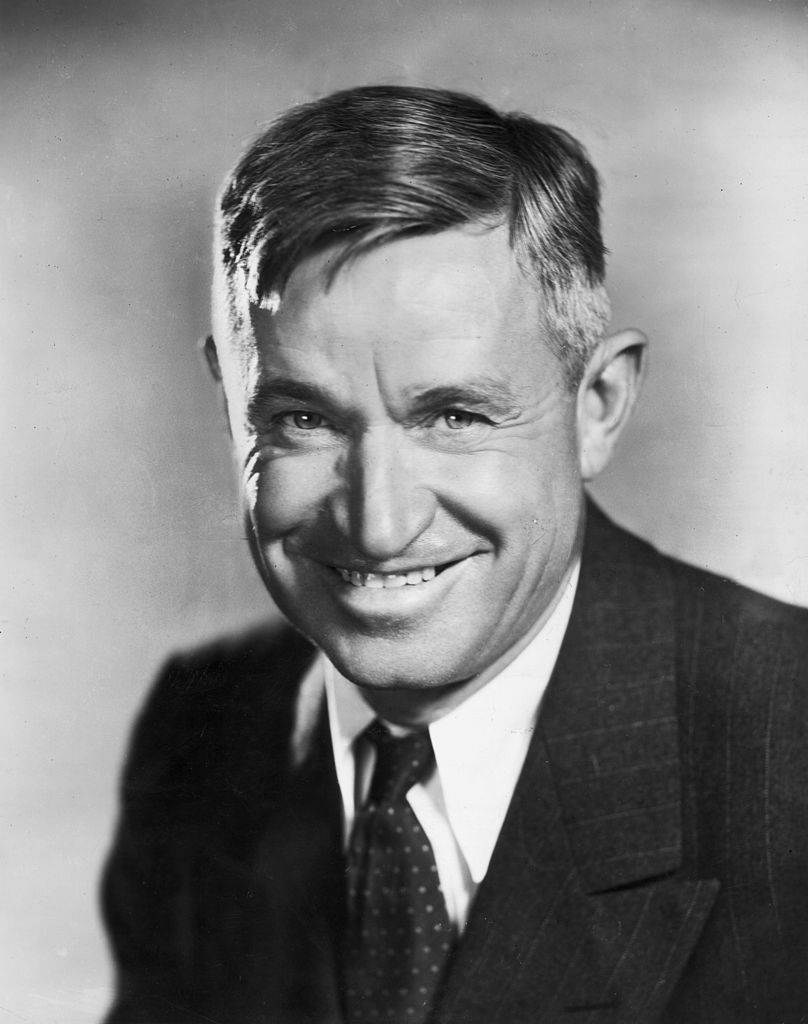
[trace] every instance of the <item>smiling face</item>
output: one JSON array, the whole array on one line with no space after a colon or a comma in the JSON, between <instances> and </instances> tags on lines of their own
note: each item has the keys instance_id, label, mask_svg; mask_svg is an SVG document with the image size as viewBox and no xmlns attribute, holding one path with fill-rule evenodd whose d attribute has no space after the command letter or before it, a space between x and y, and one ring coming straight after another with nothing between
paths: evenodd
<instances>
[{"instance_id":1,"label":"smiling face","mask_svg":"<svg viewBox=\"0 0 808 1024\"><path fill-rule=\"evenodd\" d=\"M576 427L576 397L565 385L561 364L545 343L537 288L517 268L504 227L488 231L460 229L388 243L345 265L328 288L325 281L328 253L305 262L293 273L277 312L252 307L240 340L242 359L226 357L222 370L260 569L278 606L346 675L383 703L386 695L404 691L407 702L446 708L483 683L534 634L551 609L577 557L583 502Z\"/></svg>"}]
</instances>

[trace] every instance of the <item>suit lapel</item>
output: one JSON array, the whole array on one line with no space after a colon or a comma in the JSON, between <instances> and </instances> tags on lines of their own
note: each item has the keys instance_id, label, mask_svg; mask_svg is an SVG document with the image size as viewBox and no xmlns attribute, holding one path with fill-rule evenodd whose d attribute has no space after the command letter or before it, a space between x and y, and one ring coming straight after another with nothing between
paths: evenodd
<instances>
[{"instance_id":1,"label":"suit lapel","mask_svg":"<svg viewBox=\"0 0 808 1024\"><path fill-rule=\"evenodd\" d=\"M664 562L647 546L619 534L597 511L591 509L578 592L568 629L540 715L573 854L587 892L605 890L674 871L681 864L681 791L677 710L676 706L673 590Z\"/></svg>"},{"instance_id":2,"label":"suit lapel","mask_svg":"<svg viewBox=\"0 0 808 1024\"><path fill-rule=\"evenodd\" d=\"M645 545L623 536L594 508L590 512L580 582L567 634L542 706L541 717L509 812L434 1018L442 1024L523 1020L606 1022L652 1022L665 1005L699 935L717 892L718 882L682 878L681 800L674 668L673 593L663 562Z\"/></svg>"},{"instance_id":3,"label":"suit lapel","mask_svg":"<svg viewBox=\"0 0 808 1024\"><path fill-rule=\"evenodd\" d=\"M436 1024L530 1020L541 1021L551 1003L566 965L574 957L579 939L577 926L559 928L559 922L571 923L571 912L578 922L582 913L573 907L582 899L564 828L543 738L535 736L486 877L478 891L468 925L452 963L435 1015Z\"/></svg>"}]
</instances>

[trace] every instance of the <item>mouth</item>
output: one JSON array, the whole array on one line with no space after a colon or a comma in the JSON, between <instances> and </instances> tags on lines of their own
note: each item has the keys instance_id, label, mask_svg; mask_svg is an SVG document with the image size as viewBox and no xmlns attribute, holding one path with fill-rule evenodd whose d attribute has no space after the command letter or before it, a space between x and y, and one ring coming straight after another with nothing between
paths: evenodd
<instances>
[{"instance_id":1,"label":"mouth","mask_svg":"<svg viewBox=\"0 0 808 1024\"><path fill-rule=\"evenodd\" d=\"M458 562L447 562L437 566L426 566L400 572L382 573L371 573L360 572L336 566L332 567L333 571L346 583L355 588L382 589L396 589L406 587L421 586L432 581L446 569Z\"/></svg>"}]
</instances>

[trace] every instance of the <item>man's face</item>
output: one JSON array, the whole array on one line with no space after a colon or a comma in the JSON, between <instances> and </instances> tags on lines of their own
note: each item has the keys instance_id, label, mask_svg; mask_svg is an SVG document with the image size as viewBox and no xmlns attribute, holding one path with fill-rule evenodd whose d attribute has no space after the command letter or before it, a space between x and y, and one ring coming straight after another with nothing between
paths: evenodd
<instances>
[{"instance_id":1,"label":"man's face","mask_svg":"<svg viewBox=\"0 0 808 1024\"><path fill-rule=\"evenodd\" d=\"M366 687L413 689L438 688L480 677L532 633L551 607L576 557L582 509L574 395L565 388L561 366L546 344L537 290L517 268L504 227L486 232L459 229L387 244L349 263L326 286L327 253L303 263L293 274L277 313L251 307L245 359L224 376L261 571L278 606L349 678Z\"/></svg>"}]
</instances>

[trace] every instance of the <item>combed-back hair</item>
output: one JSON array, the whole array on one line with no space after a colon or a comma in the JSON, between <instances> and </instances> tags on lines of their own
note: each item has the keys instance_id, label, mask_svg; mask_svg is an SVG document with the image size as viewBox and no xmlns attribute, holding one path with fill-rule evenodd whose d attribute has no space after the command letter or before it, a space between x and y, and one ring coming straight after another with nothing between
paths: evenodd
<instances>
[{"instance_id":1,"label":"combed-back hair","mask_svg":"<svg viewBox=\"0 0 808 1024\"><path fill-rule=\"evenodd\" d=\"M351 258L394 239L438 232L461 225L508 226L510 243L522 272L535 280L543 295L551 344L564 364L569 382L577 383L590 353L609 321L609 308L604 286L604 250L600 230L598 177L582 146L568 132L520 113L502 114L473 96L443 90L392 86L366 86L338 92L284 113L252 143L225 182L221 193L216 245L232 300L235 287L245 287L250 301L264 305L281 294L295 268L306 258L333 248L329 279Z\"/></svg>"}]
</instances>

